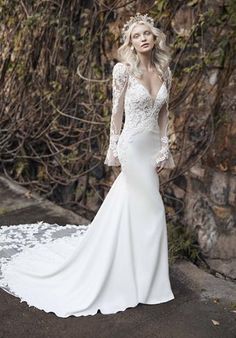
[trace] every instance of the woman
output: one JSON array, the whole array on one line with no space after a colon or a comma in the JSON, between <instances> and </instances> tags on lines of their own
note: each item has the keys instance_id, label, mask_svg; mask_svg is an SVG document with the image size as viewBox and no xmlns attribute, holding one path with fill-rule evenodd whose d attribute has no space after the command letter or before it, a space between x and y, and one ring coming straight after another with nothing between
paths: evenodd
<instances>
[{"instance_id":1,"label":"woman","mask_svg":"<svg viewBox=\"0 0 236 338\"><path fill-rule=\"evenodd\" d=\"M110 166L121 165L121 171L112 186L89 227L68 225L64 227L43 223L2 227L0 231L0 242L4 243L1 261L2 275L0 285L3 289L27 302L28 306L34 306L47 312L53 312L60 317L94 315L99 310L104 314L116 313L130 307L135 307L138 303L157 304L174 299L169 280L167 233L164 207L159 191L159 180L158 173L165 167L173 167L174 163L168 147L167 126L169 93L171 81L171 74L168 64L169 58L165 41L165 35L153 25L153 21L149 16L137 14L123 28L124 43L119 49L120 62L113 67L113 104L110 131L110 141L105 163ZM124 128L121 133L122 119L125 110ZM86 232L82 237L82 232L86 227Z\"/></svg>"}]
</instances>

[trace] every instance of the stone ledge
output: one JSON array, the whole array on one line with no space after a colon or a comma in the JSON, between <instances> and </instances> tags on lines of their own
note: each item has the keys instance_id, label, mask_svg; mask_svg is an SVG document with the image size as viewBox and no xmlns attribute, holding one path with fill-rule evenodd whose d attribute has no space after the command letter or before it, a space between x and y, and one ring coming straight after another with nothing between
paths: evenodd
<instances>
[{"instance_id":1,"label":"stone ledge","mask_svg":"<svg viewBox=\"0 0 236 338\"><path fill-rule=\"evenodd\" d=\"M171 267L172 272L178 280L182 281L186 285L192 290L199 294L201 300L205 300L211 298L217 299L221 300L221 302L229 305L236 304L236 286L233 282L221 279L214 276L199 268L191 262L182 260L176 262Z\"/></svg>"},{"instance_id":2,"label":"stone ledge","mask_svg":"<svg viewBox=\"0 0 236 338\"><path fill-rule=\"evenodd\" d=\"M70 224L85 225L89 224L89 221L69 210L65 209L42 197L35 193L31 193L25 188L2 176L0 176L0 225L10 225L24 223L35 223L38 221L43 221L49 223L56 223L61 225Z\"/></svg>"}]
</instances>

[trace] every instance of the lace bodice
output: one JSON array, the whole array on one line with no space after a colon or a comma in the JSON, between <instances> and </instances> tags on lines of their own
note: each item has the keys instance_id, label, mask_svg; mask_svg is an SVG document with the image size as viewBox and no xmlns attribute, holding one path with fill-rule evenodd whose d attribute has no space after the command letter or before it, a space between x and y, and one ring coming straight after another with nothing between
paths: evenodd
<instances>
[{"instance_id":1,"label":"lace bodice","mask_svg":"<svg viewBox=\"0 0 236 338\"><path fill-rule=\"evenodd\" d=\"M117 145L121 133L123 114L125 111L125 122L122 132L131 138L135 133L147 130L154 130L160 128L161 148L156 160L157 166L164 160L164 166L168 168L173 168L175 165L169 149L168 128L168 119L169 109L168 111L169 95L172 78L171 72L169 67L164 80L154 100L144 85L141 84L129 71L127 66L119 62L113 67L113 80L112 87L113 91L112 108L110 131L110 140L109 145L104 163L110 166L117 166L121 164L118 158Z\"/></svg>"}]
</instances>

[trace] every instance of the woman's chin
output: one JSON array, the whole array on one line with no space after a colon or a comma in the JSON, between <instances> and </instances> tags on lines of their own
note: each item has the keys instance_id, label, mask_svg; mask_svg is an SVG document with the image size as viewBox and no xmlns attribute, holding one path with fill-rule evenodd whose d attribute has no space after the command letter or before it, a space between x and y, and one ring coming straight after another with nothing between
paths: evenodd
<instances>
[{"instance_id":1,"label":"woman's chin","mask_svg":"<svg viewBox=\"0 0 236 338\"><path fill-rule=\"evenodd\" d=\"M150 54L150 53L152 50L152 48L147 48L140 50L139 53L142 54Z\"/></svg>"}]
</instances>

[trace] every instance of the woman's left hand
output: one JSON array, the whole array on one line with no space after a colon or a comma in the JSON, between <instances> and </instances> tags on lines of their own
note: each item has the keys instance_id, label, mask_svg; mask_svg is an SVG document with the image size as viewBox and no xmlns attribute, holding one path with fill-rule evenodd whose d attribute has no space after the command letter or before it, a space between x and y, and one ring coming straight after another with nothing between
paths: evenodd
<instances>
[{"instance_id":1,"label":"woman's left hand","mask_svg":"<svg viewBox=\"0 0 236 338\"><path fill-rule=\"evenodd\" d=\"M165 165L165 161L162 161L164 162L160 162L162 163L156 167L157 174L158 173L159 173L163 170Z\"/></svg>"}]
</instances>

